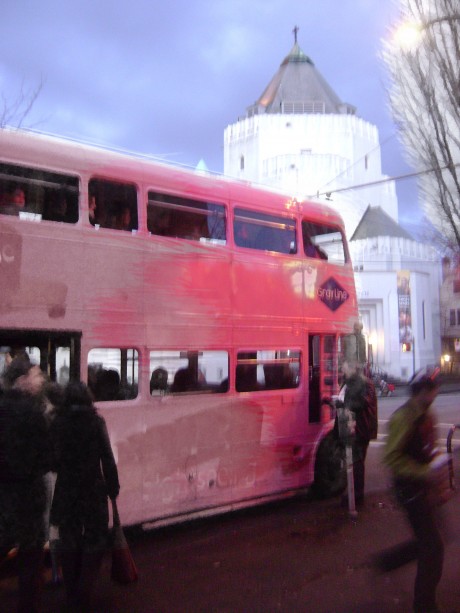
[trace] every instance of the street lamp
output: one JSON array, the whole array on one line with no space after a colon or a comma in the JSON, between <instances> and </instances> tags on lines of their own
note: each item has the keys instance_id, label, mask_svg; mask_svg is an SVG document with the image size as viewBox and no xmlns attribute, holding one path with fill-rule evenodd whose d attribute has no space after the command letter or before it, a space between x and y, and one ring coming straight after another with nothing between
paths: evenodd
<instances>
[{"instance_id":1,"label":"street lamp","mask_svg":"<svg viewBox=\"0 0 460 613\"><path fill-rule=\"evenodd\" d=\"M420 26L414 23L409 23L407 22L400 25L395 31L393 37L395 43L397 47L405 51L408 51L414 48L418 45L421 38L422 32Z\"/></svg>"},{"instance_id":2,"label":"street lamp","mask_svg":"<svg viewBox=\"0 0 460 613\"><path fill-rule=\"evenodd\" d=\"M417 47L419 44L425 31L435 24L446 23L452 23L456 21L460 21L460 14L454 14L434 18L417 22L413 21L406 21L400 24L396 29L393 36L394 41L399 48L405 51L409 51Z\"/></svg>"},{"instance_id":3,"label":"street lamp","mask_svg":"<svg viewBox=\"0 0 460 613\"><path fill-rule=\"evenodd\" d=\"M448 354L444 354L442 357L445 367L449 372L452 370L451 356Z\"/></svg>"}]
</instances>

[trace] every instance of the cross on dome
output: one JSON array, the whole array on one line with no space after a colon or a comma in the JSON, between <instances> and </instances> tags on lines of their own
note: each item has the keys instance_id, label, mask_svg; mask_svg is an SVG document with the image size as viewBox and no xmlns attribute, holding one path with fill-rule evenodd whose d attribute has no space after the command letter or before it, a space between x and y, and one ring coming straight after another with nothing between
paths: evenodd
<instances>
[{"instance_id":1,"label":"cross on dome","mask_svg":"<svg viewBox=\"0 0 460 613\"><path fill-rule=\"evenodd\" d=\"M297 43L297 34L299 30L299 27L298 26L294 26L293 32L294 34L295 43Z\"/></svg>"}]
</instances>

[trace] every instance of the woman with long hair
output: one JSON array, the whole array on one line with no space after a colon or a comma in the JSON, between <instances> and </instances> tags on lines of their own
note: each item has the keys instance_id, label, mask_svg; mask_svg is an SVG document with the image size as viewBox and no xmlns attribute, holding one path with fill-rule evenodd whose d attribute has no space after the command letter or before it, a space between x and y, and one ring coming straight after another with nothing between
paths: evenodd
<instances>
[{"instance_id":1,"label":"woman with long hair","mask_svg":"<svg viewBox=\"0 0 460 613\"><path fill-rule=\"evenodd\" d=\"M108 497L115 499L119 492L118 474L105 422L94 406L91 394L85 383L72 382L67 385L62 405L58 411L51 428L55 468L57 476L51 512L51 524L59 527L60 555L63 577L69 606L79 608L84 611L89 611L92 591L108 542L109 526Z\"/></svg>"}]
</instances>

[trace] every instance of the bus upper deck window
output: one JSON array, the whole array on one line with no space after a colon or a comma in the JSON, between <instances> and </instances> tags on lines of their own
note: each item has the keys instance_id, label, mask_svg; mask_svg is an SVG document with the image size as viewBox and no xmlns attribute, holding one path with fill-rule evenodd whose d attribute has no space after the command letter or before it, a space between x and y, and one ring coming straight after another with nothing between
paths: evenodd
<instances>
[{"instance_id":1,"label":"bus upper deck window","mask_svg":"<svg viewBox=\"0 0 460 613\"><path fill-rule=\"evenodd\" d=\"M76 223L78 219L79 191L79 179L75 177L42 170L9 164L0 164L0 214L17 216L22 219L43 220L68 223Z\"/></svg>"},{"instance_id":2,"label":"bus upper deck window","mask_svg":"<svg viewBox=\"0 0 460 613\"><path fill-rule=\"evenodd\" d=\"M302 236L304 253L307 257L325 260L335 264L343 264L347 261L345 244L345 240L340 228L324 224L320 224L307 220L302 220Z\"/></svg>"},{"instance_id":3,"label":"bus upper deck window","mask_svg":"<svg viewBox=\"0 0 460 613\"><path fill-rule=\"evenodd\" d=\"M277 253L292 254L297 253L296 230L296 223L293 219L270 215L244 209L236 208L234 220L234 241L237 246L253 249L277 252Z\"/></svg>"},{"instance_id":4,"label":"bus upper deck window","mask_svg":"<svg viewBox=\"0 0 460 613\"><path fill-rule=\"evenodd\" d=\"M147 208L147 224L149 232L155 235L179 238L214 244L226 244L226 224L225 207L219 204L153 192L149 192Z\"/></svg>"},{"instance_id":5,"label":"bus upper deck window","mask_svg":"<svg viewBox=\"0 0 460 613\"><path fill-rule=\"evenodd\" d=\"M137 190L135 185L122 183L99 179L93 179L89 182L88 205L88 215L90 223L101 227L127 231L138 230L137 200Z\"/></svg>"}]
</instances>

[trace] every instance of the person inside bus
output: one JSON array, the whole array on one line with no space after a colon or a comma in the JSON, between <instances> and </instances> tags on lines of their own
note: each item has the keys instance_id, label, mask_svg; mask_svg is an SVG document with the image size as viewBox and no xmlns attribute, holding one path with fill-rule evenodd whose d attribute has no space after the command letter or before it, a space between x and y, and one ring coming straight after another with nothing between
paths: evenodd
<instances>
[{"instance_id":1,"label":"person inside bus","mask_svg":"<svg viewBox=\"0 0 460 613\"><path fill-rule=\"evenodd\" d=\"M289 364L283 363L278 364L266 364L263 366L265 382L265 389L287 389L295 386L294 381L293 374L290 368Z\"/></svg>"},{"instance_id":2,"label":"person inside bus","mask_svg":"<svg viewBox=\"0 0 460 613\"><path fill-rule=\"evenodd\" d=\"M97 221L96 213L97 209L96 196L92 194L91 193L89 197L88 212L89 220L92 225L96 225Z\"/></svg>"},{"instance_id":3,"label":"person inside bus","mask_svg":"<svg viewBox=\"0 0 460 613\"><path fill-rule=\"evenodd\" d=\"M95 388L94 390L95 400L100 401L111 401L120 399L120 375L115 369L98 369L96 375Z\"/></svg>"},{"instance_id":4,"label":"person inside bus","mask_svg":"<svg viewBox=\"0 0 460 613\"><path fill-rule=\"evenodd\" d=\"M326 260L329 259L325 251L315 244L313 242L310 236L304 230L303 234L304 250L306 256L308 257Z\"/></svg>"},{"instance_id":5,"label":"person inside bus","mask_svg":"<svg viewBox=\"0 0 460 613\"><path fill-rule=\"evenodd\" d=\"M115 218L113 228L117 230L132 231L131 213L130 205L122 204L118 204L116 208L117 212Z\"/></svg>"},{"instance_id":6,"label":"person inside bus","mask_svg":"<svg viewBox=\"0 0 460 613\"><path fill-rule=\"evenodd\" d=\"M147 211L147 226L150 233L161 236L173 236L172 229L173 224L172 219L172 211L168 209L158 206L149 204Z\"/></svg>"},{"instance_id":7,"label":"person inside bus","mask_svg":"<svg viewBox=\"0 0 460 613\"><path fill-rule=\"evenodd\" d=\"M158 395L163 394L167 391L168 383L168 373L166 369L162 367L157 367L152 373L150 381L150 395Z\"/></svg>"},{"instance_id":8,"label":"person inside bus","mask_svg":"<svg viewBox=\"0 0 460 613\"><path fill-rule=\"evenodd\" d=\"M257 379L257 365L241 363L237 364L236 371L236 391L239 392L255 391L260 390L260 386Z\"/></svg>"},{"instance_id":9,"label":"person inside bus","mask_svg":"<svg viewBox=\"0 0 460 613\"><path fill-rule=\"evenodd\" d=\"M175 237L199 241L201 237L207 236L207 231L205 231L204 224L207 220L203 216L192 213L182 213L176 218L175 231Z\"/></svg>"},{"instance_id":10,"label":"person inside bus","mask_svg":"<svg viewBox=\"0 0 460 613\"><path fill-rule=\"evenodd\" d=\"M52 221L61 222L67 222L67 215L68 205L66 196L65 192L61 192L54 195L45 208L43 219Z\"/></svg>"},{"instance_id":11,"label":"person inside bus","mask_svg":"<svg viewBox=\"0 0 460 613\"><path fill-rule=\"evenodd\" d=\"M250 224L246 222L236 220L234 223L234 240L236 245L240 247L255 248L255 228L254 224Z\"/></svg>"},{"instance_id":12,"label":"person inside bus","mask_svg":"<svg viewBox=\"0 0 460 613\"><path fill-rule=\"evenodd\" d=\"M7 215L19 215L20 212L25 210L26 205L26 201L24 189L19 186L15 186L8 192L0 208L0 213Z\"/></svg>"},{"instance_id":13,"label":"person inside bus","mask_svg":"<svg viewBox=\"0 0 460 613\"><path fill-rule=\"evenodd\" d=\"M197 383L195 374L192 368L189 367L178 370L175 374L173 383L171 387L171 393L180 393L193 391L197 391L199 388L199 384Z\"/></svg>"}]
</instances>

